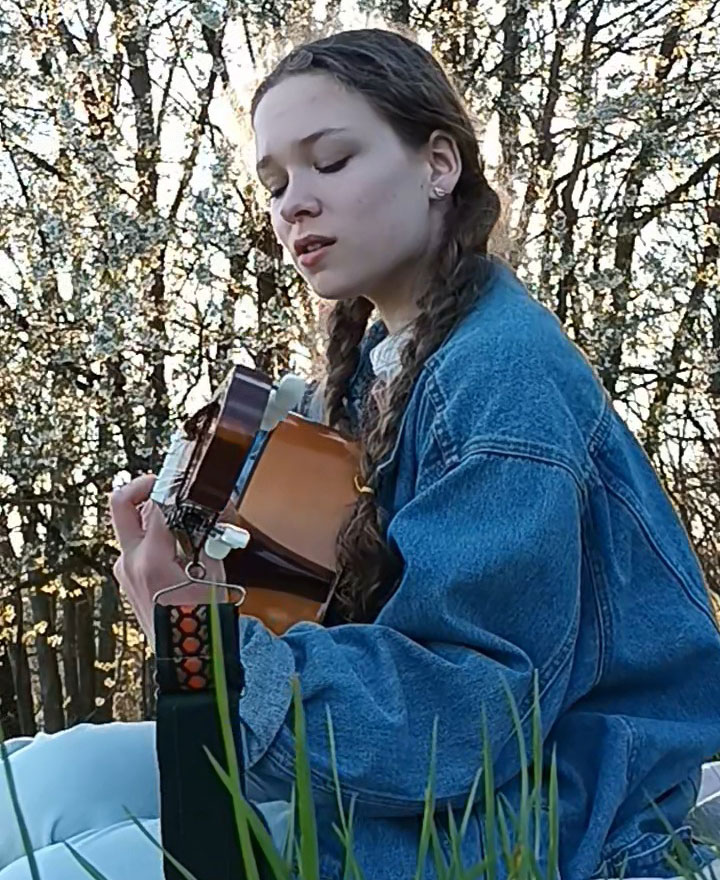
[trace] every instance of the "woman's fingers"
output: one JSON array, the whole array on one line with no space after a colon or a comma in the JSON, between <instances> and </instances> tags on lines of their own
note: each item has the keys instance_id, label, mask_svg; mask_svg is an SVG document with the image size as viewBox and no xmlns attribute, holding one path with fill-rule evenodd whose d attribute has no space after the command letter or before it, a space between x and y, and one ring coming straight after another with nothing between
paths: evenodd
<instances>
[{"instance_id":1,"label":"woman's fingers","mask_svg":"<svg viewBox=\"0 0 720 880\"><path fill-rule=\"evenodd\" d=\"M153 547L162 548L162 551L170 553L175 558L176 540L167 525L165 517L161 509L155 502L149 501L145 507L143 514L144 523L148 540Z\"/></svg>"},{"instance_id":2,"label":"woman's fingers","mask_svg":"<svg viewBox=\"0 0 720 880\"><path fill-rule=\"evenodd\" d=\"M148 499L156 479L155 475L147 474L136 478L129 483L115 490L110 497L110 507L112 523L117 538L123 551L131 550L142 541L144 531L138 506Z\"/></svg>"},{"instance_id":3,"label":"woman's fingers","mask_svg":"<svg viewBox=\"0 0 720 880\"><path fill-rule=\"evenodd\" d=\"M161 507L149 498L156 478L152 475L145 475L135 479L112 494L110 504L113 524L122 552L115 564L113 571L121 588L133 606L145 633L152 633L153 615L153 599L159 591L167 587L181 584L188 579L183 566L187 560L179 559L176 539L168 527ZM209 601L209 588L204 584L189 584L160 597L159 601L175 604L184 600L191 603ZM206 579L213 583L223 583L225 575L222 562L210 559L203 551L199 557L206 571ZM233 521L236 515L231 504L222 513L221 521Z\"/></svg>"}]
</instances>

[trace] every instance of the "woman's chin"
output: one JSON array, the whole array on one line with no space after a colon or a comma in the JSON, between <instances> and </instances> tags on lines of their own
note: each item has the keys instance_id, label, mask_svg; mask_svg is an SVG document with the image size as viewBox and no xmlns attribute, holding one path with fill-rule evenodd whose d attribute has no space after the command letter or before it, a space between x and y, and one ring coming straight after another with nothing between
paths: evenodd
<instances>
[{"instance_id":1,"label":"woman's chin","mask_svg":"<svg viewBox=\"0 0 720 880\"><path fill-rule=\"evenodd\" d=\"M325 300L330 301L338 301L352 298L358 295L359 285L350 283L348 279L340 279L332 273L319 272L316 276L308 280L308 284L316 295Z\"/></svg>"}]
</instances>

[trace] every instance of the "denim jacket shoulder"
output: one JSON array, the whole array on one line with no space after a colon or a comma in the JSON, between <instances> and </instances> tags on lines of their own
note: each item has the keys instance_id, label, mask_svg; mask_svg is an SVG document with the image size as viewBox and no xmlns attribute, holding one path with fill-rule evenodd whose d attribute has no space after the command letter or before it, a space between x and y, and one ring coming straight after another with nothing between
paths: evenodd
<instances>
[{"instance_id":1,"label":"denim jacket shoulder","mask_svg":"<svg viewBox=\"0 0 720 880\"><path fill-rule=\"evenodd\" d=\"M438 388L444 392L447 409L457 421L452 425L456 456L465 453L468 445L487 444L529 453L548 454L585 473L589 465L589 450L607 408L608 400L586 358L567 336L556 316L533 299L514 277L505 271L500 282L491 288L440 358L433 366Z\"/></svg>"},{"instance_id":2,"label":"denim jacket shoulder","mask_svg":"<svg viewBox=\"0 0 720 880\"><path fill-rule=\"evenodd\" d=\"M380 474L391 475L401 448L404 455L429 451L431 438L436 446L437 467L450 467L474 452L509 454L566 467L581 486L592 466L592 453L610 416L611 404L587 358L568 337L554 314L533 299L512 271L500 263L491 262L475 307L427 363L418 379L392 454L380 466Z\"/></svg>"}]
</instances>

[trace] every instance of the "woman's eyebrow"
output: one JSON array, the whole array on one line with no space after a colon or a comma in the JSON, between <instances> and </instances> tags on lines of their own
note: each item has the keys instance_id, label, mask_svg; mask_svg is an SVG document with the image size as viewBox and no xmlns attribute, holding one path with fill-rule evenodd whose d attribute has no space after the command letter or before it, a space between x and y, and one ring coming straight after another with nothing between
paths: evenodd
<instances>
[{"instance_id":1,"label":"woman's eyebrow","mask_svg":"<svg viewBox=\"0 0 720 880\"><path fill-rule=\"evenodd\" d=\"M347 131L349 129L342 127L326 127L310 134L295 142L301 146L306 146L314 143L322 137L329 134ZM257 162L256 169L259 172L272 162L272 155L266 155Z\"/></svg>"}]
</instances>

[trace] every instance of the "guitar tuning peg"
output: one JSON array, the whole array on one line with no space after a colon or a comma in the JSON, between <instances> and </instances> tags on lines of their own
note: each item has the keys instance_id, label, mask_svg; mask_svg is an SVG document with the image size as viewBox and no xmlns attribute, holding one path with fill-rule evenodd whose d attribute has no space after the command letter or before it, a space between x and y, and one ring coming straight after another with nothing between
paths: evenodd
<instances>
[{"instance_id":1,"label":"guitar tuning peg","mask_svg":"<svg viewBox=\"0 0 720 880\"><path fill-rule=\"evenodd\" d=\"M223 560L232 550L243 549L248 545L251 536L247 530L235 525L222 523L216 526L211 532L204 545L204 550L209 557L216 560Z\"/></svg>"},{"instance_id":2,"label":"guitar tuning peg","mask_svg":"<svg viewBox=\"0 0 720 880\"><path fill-rule=\"evenodd\" d=\"M269 397L260 427L264 431L270 431L281 421L286 418L289 413L300 404L305 391L306 383L302 378L293 374L287 374L279 382L276 388L271 391Z\"/></svg>"}]
</instances>

